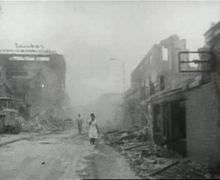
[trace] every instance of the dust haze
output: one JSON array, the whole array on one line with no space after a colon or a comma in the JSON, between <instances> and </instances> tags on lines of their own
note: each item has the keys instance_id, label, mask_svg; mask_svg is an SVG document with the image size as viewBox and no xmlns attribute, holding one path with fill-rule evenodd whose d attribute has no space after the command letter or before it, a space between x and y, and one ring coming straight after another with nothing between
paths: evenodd
<instances>
[{"instance_id":1,"label":"dust haze","mask_svg":"<svg viewBox=\"0 0 220 180\"><path fill-rule=\"evenodd\" d=\"M123 86L128 89L130 82L130 73L142 59L153 45L163 39L173 34L177 34L183 39L187 39L187 46L189 50L196 50L204 44L203 39L203 33L209 28L211 23L219 21L220 3L218 2L149 2L73 2L69 1L63 2L49 2L38 1L34 2L0 2L1 10L0 19L1 23L0 30L1 34L0 39L0 48L13 48L15 43L28 44L40 44L51 50L55 50L65 56L67 72L66 77L66 90L68 94L67 99L71 105L71 115L74 120L79 112L86 121L89 117L89 113L94 112L97 116L97 118L103 126L107 125L113 128L119 125L122 118L122 108ZM122 62L125 62L125 80L123 80L123 69Z\"/></svg>"}]
</instances>

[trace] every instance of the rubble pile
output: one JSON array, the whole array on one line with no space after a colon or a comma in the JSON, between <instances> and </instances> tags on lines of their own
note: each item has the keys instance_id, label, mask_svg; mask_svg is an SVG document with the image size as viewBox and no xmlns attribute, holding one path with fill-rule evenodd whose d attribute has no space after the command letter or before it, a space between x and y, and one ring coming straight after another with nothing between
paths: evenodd
<instances>
[{"instance_id":1,"label":"rubble pile","mask_svg":"<svg viewBox=\"0 0 220 180\"><path fill-rule=\"evenodd\" d=\"M169 178L182 179L212 179L213 177L208 170L208 168L206 167L189 160L190 161L183 161L183 162L176 165L171 168L170 168L165 171L160 173L160 176L155 176L155 178L165 177L169 179Z\"/></svg>"},{"instance_id":2,"label":"rubble pile","mask_svg":"<svg viewBox=\"0 0 220 180\"><path fill-rule=\"evenodd\" d=\"M48 133L70 129L73 125L73 123L71 119L69 118L63 119L60 117L50 113L51 111L52 110L47 110L47 111L40 113L37 114L29 120L27 121L22 121L21 123L22 127L22 131L27 132L35 132Z\"/></svg>"},{"instance_id":3,"label":"rubble pile","mask_svg":"<svg viewBox=\"0 0 220 180\"><path fill-rule=\"evenodd\" d=\"M123 155L129 160L131 166L134 170L136 174L142 178L149 179L154 178L158 179L163 178L161 179L168 178L183 178L187 179L198 178L211 178L206 168L205 168L185 159L181 156L173 151L169 150L164 147L159 146L155 144L150 136L149 129L146 127L141 130L129 129L131 130L120 130L122 131L117 130L106 132L104 138L106 144L114 147Z\"/></svg>"},{"instance_id":4,"label":"rubble pile","mask_svg":"<svg viewBox=\"0 0 220 180\"><path fill-rule=\"evenodd\" d=\"M131 138L132 139L134 143L134 141L140 142L147 141L149 136L149 132L147 128L145 128L141 130L137 131L136 128L132 128L134 129L129 129L118 131L120 130L115 130L106 132L105 135L105 140L106 144L114 146L131 142Z\"/></svg>"}]
</instances>

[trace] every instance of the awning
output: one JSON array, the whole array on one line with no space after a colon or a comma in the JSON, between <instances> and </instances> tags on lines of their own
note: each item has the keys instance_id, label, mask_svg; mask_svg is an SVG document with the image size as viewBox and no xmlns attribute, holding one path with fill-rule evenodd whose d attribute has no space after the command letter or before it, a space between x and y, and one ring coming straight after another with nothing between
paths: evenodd
<instances>
[{"instance_id":1,"label":"awning","mask_svg":"<svg viewBox=\"0 0 220 180\"><path fill-rule=\"evenodd\" d=\"M158 94L154 95L150 98L146 100L146 102L150 102L151 100L151 103L156 104L164 102L179 100L185 100L185 91L181 89L175 89L177 90L172 90L168 91Z\"/></svg>"}]
</instances>

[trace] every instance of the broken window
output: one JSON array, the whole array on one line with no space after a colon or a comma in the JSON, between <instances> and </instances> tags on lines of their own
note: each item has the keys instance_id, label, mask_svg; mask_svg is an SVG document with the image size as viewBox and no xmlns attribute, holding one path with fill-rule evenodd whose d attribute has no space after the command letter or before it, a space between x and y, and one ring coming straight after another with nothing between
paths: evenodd
<instances>
[{"instance_id":1,"label":"broken window","mask_svg":"<svg viewBox=\"0 0 220 180\"><path fill-rule=\"evenodd\" d=\"M168 48L165 48L163 45L162 48L162 57L163 61L168 61Z\"/></svg>"},{"instance_id":2,"label":"broken window","mask_svg":"<svg viewBox=\"0 0 220 180\"><path fill-rule=\"evenodd\" d=\"M153 126L154 128L154 132L162 133L162 128L161 130L162 126L162 118L160 110L160 107L157 103L155 106L154 104L153 111L154 122L153 120L154 126Z\"/></svg>"},{"instance_id":3,"label":"broken window","mask_svg":"<svg viewBox=\"0 0 220 180\"><path fill-rule=\"evenodd\" d=\"M150 95L153 95L155 92L155 88L153 83L150 79L149 81L150 93Z\"/></svg>"},{"instance_id":4,"label":"broken window","mask_svg":"<svg viewBox=\"0 0 220 180\"><path fill-rule=\"evenodd\" d=\"M211 61L211 55L209 51L203 51L205 52L199 51L187 51L183 52L180 52L179 55L179 68L180 72L208 72L212 70L213 65Z\"/></svg>"},{"instance_id":5,"label":"broken window","mask_svg":"<svg viewBox=\"0 0 220 180\"><path fill-rule=\"evenodd\" d=\"M165 89L165 85L164 76L162 74L159 78L160 86L160 90L164 90Z\"/></svg>"}]
</instances>

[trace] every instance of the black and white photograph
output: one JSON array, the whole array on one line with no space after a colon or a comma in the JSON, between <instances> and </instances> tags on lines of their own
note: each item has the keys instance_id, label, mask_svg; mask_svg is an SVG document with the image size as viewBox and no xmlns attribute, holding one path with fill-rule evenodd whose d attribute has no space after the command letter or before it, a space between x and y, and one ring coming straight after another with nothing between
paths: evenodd
<instances>
[{"instance_id":1,"label":"black and white photograph","mask_svg":"<svg viewBox=\"0 0 220 180\"><path fill-rule=\"evenodd\" d=\"M178 0L150 1L146 0L24 0L6 0L0 2L0 180L75 180L100 179L220 179L220 1Z\"/></svg>"}]
</instances>

